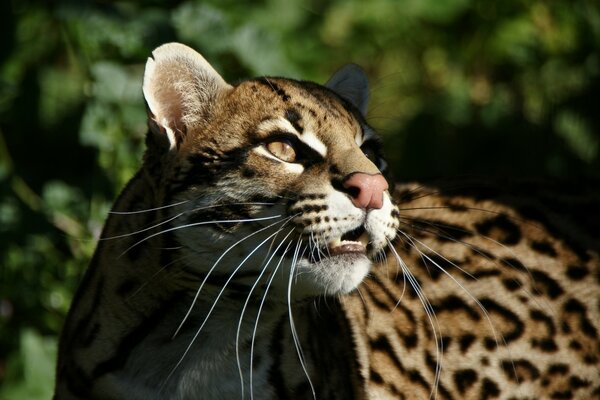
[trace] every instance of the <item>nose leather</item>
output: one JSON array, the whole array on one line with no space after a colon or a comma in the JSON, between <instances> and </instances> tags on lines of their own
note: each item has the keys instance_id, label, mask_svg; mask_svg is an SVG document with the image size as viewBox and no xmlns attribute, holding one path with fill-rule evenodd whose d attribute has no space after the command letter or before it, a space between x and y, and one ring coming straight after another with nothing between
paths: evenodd
<instances>
[{"instance_id":1,"label":"nose leather","mask_svg":"<svg viewBox=\"0 0 600 400\"><path fill-rule=\"evenodd\" d=\"M344 181L343 186L351 196L351 200L355 207L365 209L380 209L383 205L383 193L387 190L389 186L382 174L370 174L359 172L355 172L348 175Z\"/></svg>"}]
</instances>

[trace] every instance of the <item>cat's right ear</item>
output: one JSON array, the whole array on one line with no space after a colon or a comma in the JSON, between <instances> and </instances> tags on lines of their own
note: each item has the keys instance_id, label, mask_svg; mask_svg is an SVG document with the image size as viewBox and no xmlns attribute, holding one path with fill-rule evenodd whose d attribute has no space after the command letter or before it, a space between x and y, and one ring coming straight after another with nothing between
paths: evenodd
<instances>
[{"instance_id":1,"label":"cat's right ear","mask_svg":"<svg viewBox=\"0 0 600 400\"><path fill-rule=\"evenodd\" d=\"M180 43L169 43L156 48L148 59L146 65L143 84L143 91L149 114L149 124L152 132L167 137L170 149L177 148L189 130L206 120L216 99L231 88L203 57L194 50Z\"/></svg>"}]
</instances>

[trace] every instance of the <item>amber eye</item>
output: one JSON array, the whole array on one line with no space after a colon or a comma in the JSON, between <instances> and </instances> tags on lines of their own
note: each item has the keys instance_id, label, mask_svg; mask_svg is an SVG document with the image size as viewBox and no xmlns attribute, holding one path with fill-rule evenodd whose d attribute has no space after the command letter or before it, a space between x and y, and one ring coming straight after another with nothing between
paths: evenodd
<instances>
[{"instance_id":1,"label":"amber eye","mask_svg":"<svg viewBox=\"0 0 600 400\"><path fill-rule=\"evenodd\" d=\"M296 153L294 149L288 141L282 140L284 141L275 141L269 142L266 146L267 150L273 155L283 161L292 163L296 161Z\"/></svg>"}]
</instances>

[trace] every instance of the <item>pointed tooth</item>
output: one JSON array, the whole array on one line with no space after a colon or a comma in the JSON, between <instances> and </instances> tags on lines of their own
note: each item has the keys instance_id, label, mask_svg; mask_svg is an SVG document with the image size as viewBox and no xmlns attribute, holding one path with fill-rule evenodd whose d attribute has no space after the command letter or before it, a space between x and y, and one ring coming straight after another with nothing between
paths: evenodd
<instances>
[{"instance_id":1,"label":"pointed tooth","mask_svg":"<svg viewBox=\"0 0 600 400\"><path fill-rule=\"evenodd\" d=\"M366 247L367 247L370 238L367 232L365 231L358 239L358 241Z\"/></svg>"},{"instance_id":2,"label":"pointed tooth","mask_svg":"<svg viewBox=\"0 0 600 400\"><path fill-rule=\"evenodd\" d=\"M337 237L328 243L328 247L333 248L339 246L341 243L341 237Z\"/></svg>"}]
</instances>

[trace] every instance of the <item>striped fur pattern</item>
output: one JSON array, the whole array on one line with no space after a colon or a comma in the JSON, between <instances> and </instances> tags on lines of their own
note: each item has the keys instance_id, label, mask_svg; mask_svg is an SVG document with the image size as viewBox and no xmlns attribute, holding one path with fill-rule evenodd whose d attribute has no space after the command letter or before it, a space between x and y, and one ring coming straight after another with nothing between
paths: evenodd
<instances>
[{"instance_id":1,"label":"striped fur pattern","mask_svg":"<svg viewBox=\"0 0 600 400\"><path fill-rule=\"evenodd\" d=\"M122 192L111 211L94 256L75 297L61 337L55 399L471 399L599 398L600 247L589 220L572 219L559 208L546 212L516 202L490 190L450 193L439 188L405 184L390 189L379 140L364 118L369 92L364 73L352 65L339 71L324 85L281 78L257 78L230 86L196 51L174 42L157 48L147 62L143 88L149 115L147 149L141 169ZM597 209L599 198L586 194L579 208Z\"/></svg>"}]
</instances>

